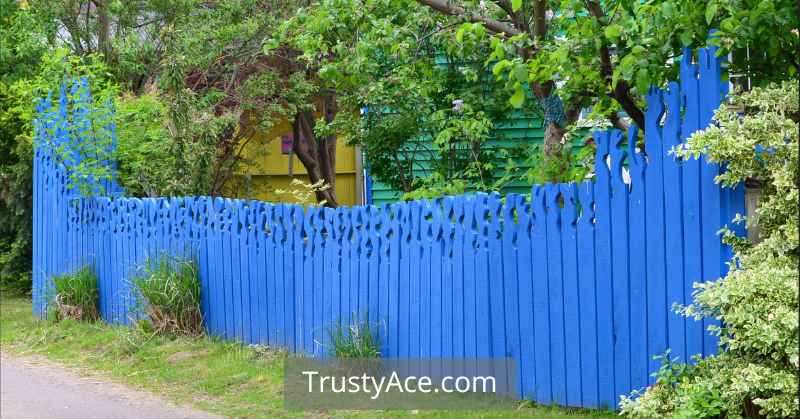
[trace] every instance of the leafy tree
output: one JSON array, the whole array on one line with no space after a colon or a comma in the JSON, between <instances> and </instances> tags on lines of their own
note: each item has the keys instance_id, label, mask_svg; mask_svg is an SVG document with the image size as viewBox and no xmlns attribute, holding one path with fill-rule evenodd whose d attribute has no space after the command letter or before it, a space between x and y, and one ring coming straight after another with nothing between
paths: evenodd
<instances>
[{"instance_id":1,"label":"leafy tree","mask_svg":"<svg viewBox=\"0 0 800 419\"><path fill-rule=\"evenodd\" d=\"M678 310L686 316L716 318L722 326L710 328L720 338L718 354L697 362L694 366L668 362L656 385L621 401L622 412L625 416L640 418L683 417L757 417L780 418L798 416L798 376L800 369L798 310L798 266L800 254L797 208L800 173L798 166L798 124L800 120L797 83L785 82L734 97L731 104L725 104L714 115L717 124L693 135L684 146L674 151L682 158L696 158L702 154L710 161L726 165L727 171L717 177L717 182L729 187L751 178L760 180L764 186L760 205L752 218L737 217L737 221L760 227L761 241L754 244L726 232L725 239L734 245L735 257L729 264L730 270L724 279L695 285L694 303Z\"/></svg>"},{"instance_id":2,"label":"leafy tree","mask_svg":"<svg viewBox=\"0 0 800 419\"><path fill-rule=\"evenodd\" d=\"M32 0L28 2L30 14L54 23L57 31L46 38L50 47L66 47L79 58L99 53L113 78L124 92L122 108L132 131L143 130L148 134L145 154L151 156L158 146L170 151L162 163L157 175L142 161L126 166L137 173L123 173L123 180L132 180L133 192L143 194L202 194L219 195L244 159L243 152L248 143L257 138L256 131L268 131L277 120L288 117L305 137L296 141L295 148L312 177L324 171L326 183L333 184L335 159L335 141L328 141L323 149L305 146L315 144L313 129L315 109L323 109L312 98L318 94L303 65L298 66L291 56L278 53L267 56L261 49L262 39L273 31L278 23L304 2L229 0L214 2L187 0L172 2L145 0L126 2L107 0ZM319 198L336 205L335 193L330 190L317 192ZM160 127L136 117L145 114L152 115Z\"/></svg>"},{"instance_id":3,"label":"leafy tree","mask_svg":"<svg viewBox=\"0 0 800 419\"><path fill-rule=\"evenodd\" d=\"M591 106L594 116L606 119L616 128L626 129L629 119L644 132L643 99L649 84L662 85L676 75L681 48L703 46L712 27L719 29L712 42L721 46L720 54L733 54L732 72L753 75L759 83L795 76L798 71L798 35L788 30L799 27L795 2L787 0L716 0L701 2L690 0L614 0L610 1L578 0L512 0L474 1L418 0L432 9L466 22L456 32L456 39L466 39L468 34L480 38L488 37L494 50L486 59L496 76L504 78L515 93L510 100L517 107L525 101L524 86L530 86L536 99L544 109L548 130L543 151L546 155L557 154L564 130L576 120L581 109Z\"/></svg>"},{"instance_id":4,"label":"leafy tree","mask_svg":"<svg viewBox=\"0 0 800 419\"><path fill-rule=\"evenodd\" d=\"M465 45L456 43L448 31L454 27L454 22L446 16L429 13L427 9L410 0L348 1L318 1L313 6L299 11L283 25L280 34L266 42L265 49L270 50L282 45L300 52L299 59L315 71L321 87L335 94L338 110L333 120L317 124L318 132L325 134L337 133L364 151L373 176L407 193L408 198L463 192L467 189L496 190L516 175L495 178L496 168L507 163L508 158L520 155L522 150L495 149L487 146L488 141L496 136L493 126L512 110L507 101L511 93L484 68L483 61L490 52L488 41ZM538 108L528 107L522 112L539 114Z\"/></svg>"},{"instance_id":5,"label":"leafy tree","mask_svg":"<svg viewBox=\"0 0 800 419\"><path fill-rule=\"evenodd\" d=\"M46 45L39 39L39 34L52 33L52 28L26 14L18 2L11 0L0 0L0 285L13 285L25 288L30 286L32 219L32 130L29 98L11 87L19 80L37 71L40 59L46 52Z\"/></svg>"}]
</instances>

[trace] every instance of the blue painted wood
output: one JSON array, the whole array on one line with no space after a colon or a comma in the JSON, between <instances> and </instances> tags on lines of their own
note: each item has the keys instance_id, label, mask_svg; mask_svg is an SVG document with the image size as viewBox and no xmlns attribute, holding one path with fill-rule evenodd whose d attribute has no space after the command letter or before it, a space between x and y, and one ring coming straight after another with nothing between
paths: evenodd
<instances>
[{"instance_id":1,"label":"blue painted wood","mask_svg":"<svg viewBox=\"0 0 800 419\"><path fill-rule=\"evenodd\" d=\"M611 241L611 203L610 156L609 152L610 132L594 133L597 149L595 168L596 178L594 187L595 207L595 259L596 275L598 362L599 406L610 408L616 405L616 392L614 383L615 359L615 339L613 309L612 279L614 274L612 270Z\"/></svg>"},{"instance_id":2,"label":"blue painted wood","mask_svg":"<svg viewBox=\"0 0 800 419\"><path fill-rule=\"evenodd\" d=\"M487 325L491 343L490 357L498 357L507 356L506 346L506 334L505 327L506 323L505 300L506 281L504 277L502 227L503 210L500 195L493 194L488 197L487 206L489 219L483 239L484 247L489 247L486 251L488 270L485 285L486 294L490 302L487 308L491 319Z\"/></svg>"},{"instance_id":3,"label":"blue painted wood","mask_svg":"<svg viewBox=\"0 0 800 419\"><path fill-rule=\"evenodd\" d=\"M567 404L566 354L565 335L565 314L563 272L561 218L561 196L558 184L549 184L545 187L544 214L546 234L547 296L550 337L550 371L553 401L558 404Z\"/></svg>"},{"instance_id":4,"label":"blue painted wood","mask_svg":"<svg viewBox=\"0 0 800 419\"><path fill-rule=\"evenodd\" d=\"M430 203L422 200L420 217L419 221L420 225L420 244L421 256L420 261L418 309L419 317L417 328L419 331L419 356L425 358L431 358L431 301L432 281L431 274L432 252L431 246L432 226L432 219L433 215Z\"/></svg>"},{"instance_id":5,"label":"blue painted wood","mask_svg":"<svg viewBox=\"0 0 800 419\"><path fill-rule=\"evenodd\" d=\"M724 266L719 263L725 254L721 239L717 232L720 226L727 222L722 212L723 192L713 180L722 172L718 164L708 162L705 156L701 156L700 163L701 172L700 177L701 217L702 265L702 276L701 281L714 280L723 277ZM722 82L721 78L720 59L717 55L718 47L710 47L697 52L699 72L698 82L699 112L699 126L704 127L712 122L713 114L720 104L727 84ZM703 354L707 355L715 352L718 345L718 339L714 334L703 333ZM704 331L711 325L719 325L718 321L708 318L702 321Z\"/></svg>"},{"instance_id":6,"label":"blue painted wood","mask_svg":"<svg viewBox=\"0 0 800 419\"><path fill-rule=\"evenodd\" d=\"M453 245L454 231L452 222L454 203L454 197L446 197L441 201L442 207L442 235L443 239L442 248L443 261L442 274L442 298L441 302L442 322L442 357L454 357L454 297L456 288L453 275Z\"/></svg>"},{"instance_id":7,"label":"blue painted wood","mask_svg":"<svg viewBox=\"0 0 800 419\"><path fill-rule=\"evenodd\" d=\"M664 158L664 170L665 240L665 249L667 288L667 303L670 307L675 303L683 303L684 288L683 284L684 268L684 257L683 253L684 237L683 220L682 163L668 156L669 151L674 146L681 143L680 134L680 86L674 82L669 84L668 89L664 94L667 111L663 129L663 140L662 147ZM667 342L673 356L682 359L686 359L686 345L685 320L670 310L668 317L668 337Z\"/></svg>"},{"instance_id":8,"label":"blue painted wood","mask_svg":"<svg viewBox=\"0 0 800 419\"><path fill-rule=\"evenodd\" d=\"M703 255L702 240L702 221L700 189L701 172L700 161L692 159L683 162L683 175L682 180L683 204L682 208L684 241L683 245L685 266L683 282L684 290L683 300L679 303L686 304L691 302L691 296L694 290L693 283L702 279L702 259ZM681 86L681 96L685 111L682 121L681 136L684 141L692 133L700 128L700 106L698 72L698 65L692 64L693 54L687 49L684 53L680 68ZM686 356L690 357L697 354L702 354L703 348L703 336L702 323L691 318L685 322L686 344Z\"/></svg>"},{"instance_id":9,"label":"blue painted wood","mask_svg":"<svg viewBox=\"0 0 800 419\"><path fill-rule=\"evenodd\" d=\"M465 338L466 330L469 326L466 320L464 308L465 304L465 289L466 285L464 260L465 234L464 230L465 202L465 197L455 197L453 203L453 214L454 230L453 253L453 301L452 311L453 321L453 357L465 357Z\"/></svg>"},{"instance_id":10,"label":"blue painted wood","mask_svg":"<svg viewBox=\"0 0 800 419\"><path fill-rule=\"evenodd\" d=\"M681 82L648 92L644 150L637 149L637 133L596 132L595 179L579 183L532 187L531 197L477 194L372 207L330 209L205 197L124 199L124 191L112 180L87 179L96 194L84 197L71 187L69 166L82 158L75 145L93 140L85 127L90 115L74 103L91 106L91 97L80 80L62 87L59 97L41 100L35 123L33 253L33 311L44 317L52 290L52 277L90 264L99 276L99 312L108 321L122 324L143 317L130 281L148 260L179 255L196 260L201 284L201 307L209 334L250 343L263 343L314 356L330 356L330 329L339 320L346 326L365 319L377 326L384 356L462 357L509 356L517 362L519 396L540 402L590 407L615 407L619 395L653 381L648 375L659 367L651 358L669 348L684 360L694 353L713 354L717 341L703 331L712 321L696 322L673 314L669 306L690 301L693 282L720 278L731 254L714 233L744 208L743 189L723 190L712 179L722 169L703 160L678 162L667 151L707 124L726 92L714 48L699 51L696 65L688 53L681 63ZM61 144L68 152L56 155Z\"/></svg>"},{"instance_id":11,"label":"blue painted wood","mask_svg":"<svg viewBox=\"0 0 800 419\"><path fill-rule=\"evenodd\" d=\"M645 155L637 148L638 130L634 126L629 130L627 149L627 157L630 182L628 198L628 223L629 245L627 250L629 263L629 283L630 343L631 387L636 388L644 388L648 381L648 316L647 309L648 305L646 258L638 255L647 254L646 227L647 214L646 209L646 199L644 171L646 167Z\"/></svg>"},{"instance_id":12,"label":"blue painted wood","mask_svg":"<svg viewBox=\"0 0 800 419\"><path fill-rule=\"evenodd\" d=\"M385 346L388 342L388 318L391 316L390 311L390 265L391 261L390 252L391 241L390 240L391 222L388 208L384 206L379 213L380 219L380 227L377 233L379 242L377 247L379 264L378 281L378 291L379 307L376 319L378 340ZM382 349L382 354L387 354L386 349ZM338 210L343 213L344 209L341 208Z\"/></svg>"},{"instance_id":13,"label":"blue painted wood","mask_svg":"<svg viewBox=\"0 0 800 419\"><path fill-rule=\"evenodd\" d=\"M667 298L665 216L664 185L664 160L672 158L663 149L662 127L661 120L665 113L664 94L660 89L650 88L647 97L647 109L645 137L645 150L648 164L645 170L645 217L646 230L645 237L647 292L647 329L648 349L647 354L648 364L647 371L653 371L659 368L659 361L653 357L664 352L667 347L667 340L669 305ZM656 377L648 376L648 383L653 384Z\"/></svg>"},{"instance_id":14,"label":"blue painted wood","mask_svg":"<svg viewBox=\"0 0 800 419\"><path fill-rule=\"evenodd\" d=\"M306 210L311 214L311 225L314 231L312 241L312 252L313 272L312 276L313 286L313 324L313 329L312 333L314 346L313 351L313 355L319 357L324 355L328 349L323 346L324 336L327 332L327 326L324 322L323 316L324 300L324 285L325 275L323 271L324 265L324 254L323 241L321 231L322 224L321 215L321 209L311 207Z\"/></svg>"},{"instance_id":15,"label":"blue painted wood","mask_svg":"<svg viewBox=\"0 0 800 419\"><path fill-rule=\"evenodd\" d=\"M598 327L595 248L595 220L594 183L586 181L579 185L578 192L580 211L576 231L577 249L577 257L580 262L578 266L579 290L580 331L581 351L580 357L581 362L582 406L593 407L599 406L598 359Z\"/></svg>"},{"instance_id":16,"label":"blue painted wood","mask_svg":"<svg viewBox=\"0 0 800 419\"><path fill-rule=\"evenodd\" d=\"M515 201L514 212L518 220L516 237L517 247L517 278L519 293L518 318L520 356L518 367L521 383L520 392L527 397L536 397L536 380L539 376L537 358L538 352L535 339L537 321L544 325L544 318L540 319L534 316L534 281L542 282L542 274L536 275L534 270L532 246L532 231L535 227L530 203L521 197Z\"/></svg>"},{"instance_id":17,"label":"blue painted wood","mask_svg":"<svg viewBox=\"0 0 800 419\"><path fill-rule=\"evenodd\" d=\"M504 300L503 309L504 325L503 334L505 345L502 352L494 354L514 358L519 371L521 358L520 327L520 315L519 311L520 291L517 274L517 263L519 256L517 245L520 232L520 226L516 218L518 202L525 198L515 194L506 195L506 205L500 207L502 218L502 223L500 231L502 235L502 245L501 249L502 259L503 296ZM518 396L522 396L522 385L521 374L517 374L518 377L511 377L517 380ZM495 328L493 332L499 334L499 329Z\"/></svg>"},{"instance_id":18,"label":"blue painted wood","mask_svg":"<svg viewBox=\"0 0 800 419\"><path fill-rule=\"evenodd\" d=\"M477 325L477 311L475 304L477 294L476 267L475 263L477 258L476 250L477 238L475 227L476 222L475 215L476 202L475 197L468 197L464 200L463 243L462 247L463 251L463 303L462 309L464 321L463 323L464 337L464 349L463 356L467 358L473 358L477 356L477 346L478 342Z\"/></svg>"},{"instance_id":19,"label":"blue painted wood","mask_svg":"<svg viewBox=\"0 0 800 419\"><path fill-rule=\"evenodd\" d=\"M560 230L561 244L563 279L564 334L566 379L566 404L574 406L582 405L582 393L583 389L581 373L581 331L583 327L580 315L581 302L580 297L580 285L578 275L578 268L582 261L578 259L577 248L577 231L576 227L578 212L578 192L575 183L559 184L559 191L563 204L560 217Z\"/></svg>"},{"instance_id":20,"label":"blue painted wood","mask_svg":"<svg viewBox=\"0 0 800 419\"><path fill-rule=\"evenodd\" d=\"M550 319L549 304L549 270L547 233L546 204L546 191L544 187L534 186L531 193L532 223L532 235L530 245L532 249L532 260L531 269L528 274L533 282L533 316L532 323L534 324L533 339L535 370L535 388L530 390L535 392L535 401L542 403L553 399L552 386L553 379L552 374L553 365L551 353L551 333L552 325Z\"/></svg>"},{"instance_id":21,"label":"blue painted wood","mask_svg":"<svg viewBox=\"0 0 800 419\"><path fill-rule=\"evenodd\" d=\"M628 227L624 221L628 219L628 187L623 177L626 170L623 166L626 155L621 148L624 137L620 131L611 131L609 147L611 196L610 200L611 220L612 286L614 347L614 386L616 394L620 394L620 389L630 388L631 382L630 370L631 366L630 344L631 340L630 319L630 290L628 234Z\"/></svg>"},{"instance_id":22,"label":"blue painted wood","mask_svg":"<svg viewBox=\"0 0 800 419\"><path fill-rule=\"evenodd\" d=\"M401 258L401 239L400 222L398 210L398 205L393 204L387 208L392 214L391 222L389 223L390 233L388 237L389 245L389 256L388 301L388 312L386 316L387 330L386 345L387 343L386 354L391 357L398 357L400 345L399 339L400 319L400 292L401 274L400 270Z\"/></svg>"}]
</instances>

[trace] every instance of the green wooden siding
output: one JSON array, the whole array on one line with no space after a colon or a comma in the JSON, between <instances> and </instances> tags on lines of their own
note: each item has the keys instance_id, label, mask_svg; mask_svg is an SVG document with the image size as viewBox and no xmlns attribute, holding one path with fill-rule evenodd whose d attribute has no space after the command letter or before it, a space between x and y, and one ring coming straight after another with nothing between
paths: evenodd
<instances>
[{"instance_id":1,"label":"green wooden siding","mask_svg":"<svg viewBox=\"0 0 800 419\"><path fill-rule=\"evenodd\" d=\"M506 119L496 122L493 136L489 140L485 146L492 148L504 148L509 149L519 147L526 147L532 144L539 144L543 142L544 131L543 122L540 116L531 111L513 110ZM402 190L397 189L372 178L372 204L379 205L385 203L398 201L403 194ZM503 189L503 193L525 193L529 192L531 184L521 181L514 181ZM426 167L426 156L421 156L415 160L415 165ZM503 176L503 162L498 162L498 168L495 174L495 179ZM525 161L516 161L521 171L528 168ZM414 175L423 175L421 171Z\"/></svg>"}]
</instances>

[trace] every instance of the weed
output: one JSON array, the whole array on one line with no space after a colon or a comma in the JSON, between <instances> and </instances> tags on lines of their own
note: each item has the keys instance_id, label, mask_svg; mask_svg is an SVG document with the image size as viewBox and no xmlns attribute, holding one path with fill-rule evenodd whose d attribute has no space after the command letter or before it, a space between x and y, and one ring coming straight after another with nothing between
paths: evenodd
<instances>
[{"instance_id":1,"label":"weed","mask_svg":"<svg viewBox=\"0 0 800 419\"><path fill-rule=\"evenodd\" d=\"M90 267L84 266L76 271L65 275L58 275L53 277L54 287L54 295L50 318L58 321L69 319L94 321L99 318L98 305L99 296L96 276Z\"/></svg>"},{"instance_id":2,"label":"weed","mask_svg":"<svg viewBox=\"0 0 800 419\"><path fill-rule=\"evenodd\" d=\"M158 333L178 333L193 336L197 336L203 333L203 322L200 307L200 283L195 262L188 260L163 255L155 259L148 259L143 273L133 278L133 283L138 289L146 304L144 310L151 320L154 331Z\"/></svg>"},{"instance_id":3,"label":"weed","mask_svg":"<svg viewBox=\"0 0 800 419\"><path fill-rule=\"evenodd\" d=\"M332 349L333 355L339 358L376 358L380 357L380 344L366 315L362 322L354 314L354 322L350 325L343 325L340 319L336 324L329 332L333 344Z\"/></svg>"}]
</instances>

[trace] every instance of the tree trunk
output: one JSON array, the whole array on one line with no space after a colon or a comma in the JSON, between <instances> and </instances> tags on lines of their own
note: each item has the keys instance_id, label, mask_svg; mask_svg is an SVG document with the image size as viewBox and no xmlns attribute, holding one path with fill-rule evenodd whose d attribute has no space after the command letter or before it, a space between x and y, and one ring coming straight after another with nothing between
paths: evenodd
<instances>
[{"instance_id":1,"label":"tree trunk","mask_svg":"<svg viewBox=\"0 0 800 419\"><path fill-rule=\"evenodd\" d=\"M547 157L551 157L559 155L560 152L563 145L562 142L566 130L553 121L549 121L546 126L543 141L543 154Z\"/></svg>"},{"instance_id":2,"label":"tree trunk","mask_svg":"<svg viewBox=\"0 0 800 419\"><path fill-rule=\"evenodd\" d=\"M336 142L335 138L323 138L317 139L314 131L315 121L314 112L307 110L297 112L293 125L293 151L304 166L308 174L310 183L317 185L320 181L324 181L324 189L315 190L317 201L329 207L338 207L339 203L334 189L335 181L335 150Z\"/></svg>"},{"instance_id":3,"label":"tree trunk","mask_svg":"<svg viewBox=\"0 0 800 419\"><path fill-rule=\"evenodd\" d=\"M98 49L104 56L106 62L110 62L110 21L107 0L94 0L93 3L95 5L98 23Z\"/></svg>"}]
</instances>

